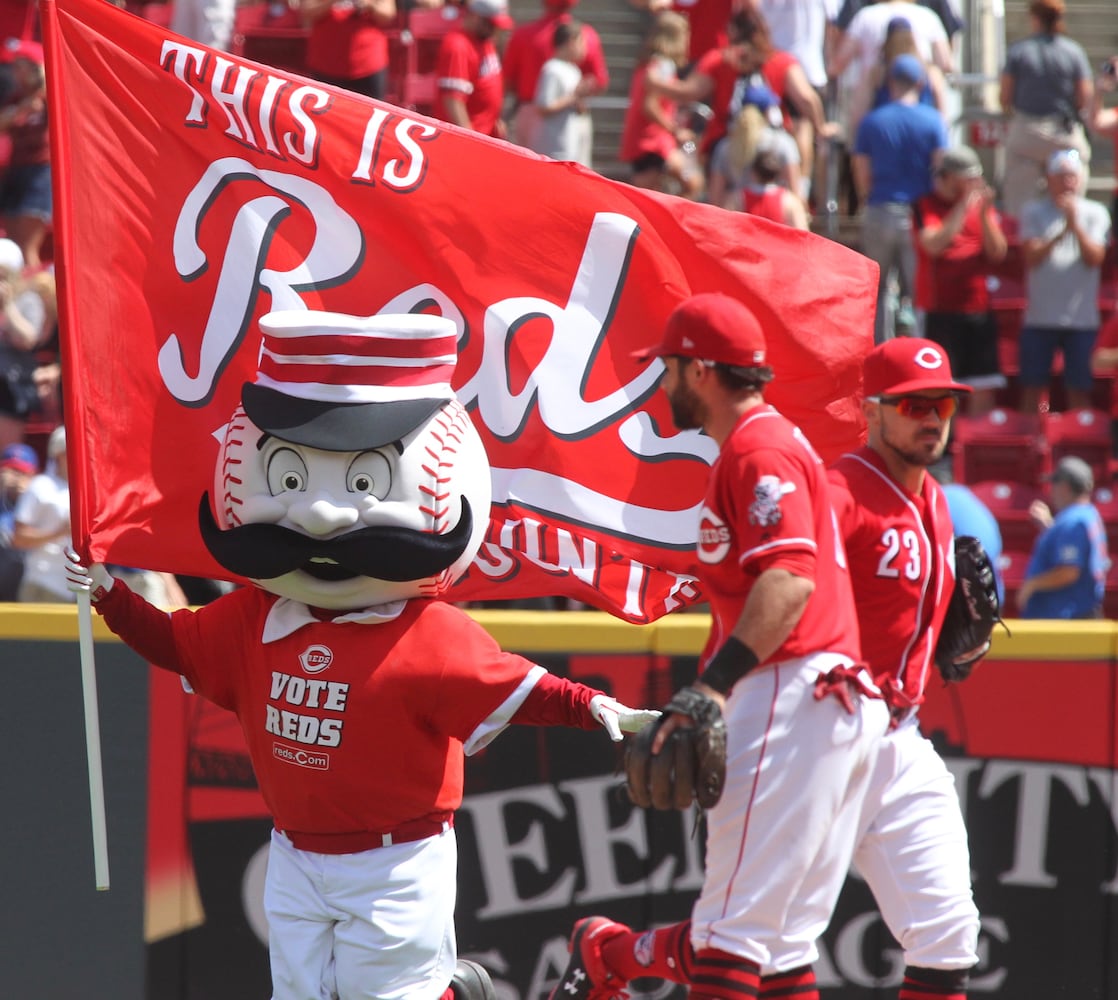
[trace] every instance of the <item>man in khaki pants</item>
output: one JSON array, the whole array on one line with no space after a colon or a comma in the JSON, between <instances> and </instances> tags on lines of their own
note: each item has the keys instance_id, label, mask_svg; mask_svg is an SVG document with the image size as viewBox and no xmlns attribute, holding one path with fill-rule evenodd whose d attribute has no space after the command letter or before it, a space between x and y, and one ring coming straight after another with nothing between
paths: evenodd
<instances>
[{"instance_id":1,"label":"man in khaki pants","mask_svg":"<svg viewBox=\"0 0 1118 1000\"><path fill-rule=\"evenodd\" d=\"M1006 164L1002 190L1003 209L1008 215L1018 216L1025 202L1040 195L1040 185L1045 176L1045 165L1052 154L1060 150L1077 149L1085 176L1092 152L1081 120L1092 99L1093 87L1091 70L1083 48L1064 34L1064 0L1031 0L1028 8L1032 34L1010 46L1001 78L1000 100L1004 113L1012 115L1005 144Z\"/></svg>"}]
</instances>

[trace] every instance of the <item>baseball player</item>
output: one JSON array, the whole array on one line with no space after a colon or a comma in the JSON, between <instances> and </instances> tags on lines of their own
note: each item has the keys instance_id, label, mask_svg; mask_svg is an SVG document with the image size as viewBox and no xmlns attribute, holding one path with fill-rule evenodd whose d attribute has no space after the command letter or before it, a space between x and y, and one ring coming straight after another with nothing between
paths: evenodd
<instances>
[{"instance_id":1,"label":"baseball player","mask_svg":"<svg viewBox=\"0 0 1118 1000\"><path fill-rule=\"evenodd\" d=\"M870 886L887 925L904 950L906 963L901 1000L963 1000L970 968L977 962L978 914L972 898L967 835L952 776L930 742L921 735L917 717L955 581L953 531L946 497L927 467L942 458L960 394L972 391L954 380L945 351L932 341L899 337L874 349L864 361L864 410L868 425L868 445L839 459L829 473L835 507L846 546L862 638L862 652L891 710L894 728L879 746L859 825L855 864Z\"/></svg>"},{"instance_id":2,"label":"baseball player","mask_svg":"<svg viewBox=\"0 0 1118 1000\"><path fill-rule=\"evenodd\" d=\"M632 978L655 977L689 984L691 998L758 997L762 970L781 974L768 984L769 996L816 994L812 964L818 953L814 939L783 950L776 966L771 959L787 923L825 928L844 881L875 748L888 726L888 711L860 665L856 617L841 540L837 537L823 465L801 432L763 399L764 386L772 379L761 325L743 304L723 294L699 294L682 303L669 319L662 342L639 357L662 357L667 370L662 384L678 429L701 428L720 445L701 509L697 550L699 578L711 603L713 624L693 687L722 705L729 738L725 791L707 815L708 829L704 884L689 921L650 932L638 932L601 916L577 922L570 940L571 959L551 997L569 1000L620 995ZM684 717L672 714L661 726L654 753Z\"/></svg>"},{"instance_id":3,"label":"baseball player","mask_svg":"<svg viewBox=\"0 0 1118 1000\"><path fill-rule=\"evenodd\" d=\"M454 815L463 793L463 757L483 748L509 724L605 727L615 741L659 714L631 710L593 689L555 677L522 657L502 652L482 628L455 606L437 599L470 562L484 535L490 503L489 468L481 442L448 382L456 360L456 327L447 319L417 315L362 318L315 312L278 312L261 319L264 340L260 370L226 429L215 477L215 514L204 497L199 520L203 538L219 564L254 582L200 609L164 613L120 585L99 564L85 567L71 555L70 587L87 591L110 627L149 662L181 674L194 691L238 715L262 794L274 820L265 889L274 1000L435 1000L492 998L492 986L481 967L456 962L453 916L456 882Z\"/></svg>"}]
</instances>

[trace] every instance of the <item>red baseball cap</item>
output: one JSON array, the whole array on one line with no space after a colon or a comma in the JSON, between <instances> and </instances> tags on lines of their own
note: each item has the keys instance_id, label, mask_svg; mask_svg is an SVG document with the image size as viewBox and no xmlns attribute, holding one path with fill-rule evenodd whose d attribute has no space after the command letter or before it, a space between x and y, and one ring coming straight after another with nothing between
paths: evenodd
<instances>
[{"instance_id":1,"label":"red baseball cap","mask_svg":"<svg viewBox=\"0 0 1118 1000\"><path fill-rule=\"evenodd\" d=\"M634 360L644 361L654 357L679 356L699 359L744 368L763 367L766 363L766 343L759 321L743 303L723 293L701 293L684 300L669 316L661 342L633 353Z\"/></svg>"},{"instance_id":2,"label":"red baseball cap","mask_svg":"<svg viewBox=\"0 0 1118 1000\"><path fill-rule=\"evenodd\" d=\"M946 390L970 393L970 386L954 381L946 351L933 341L910 337L897 337L874 348L864 359L864 392L866 397L894 396L926 390Z\"/></svg>"},{"instance_id":3,"label":"red baseball cap","mask_svg":"<svg viewBox=\"0 0 1118 1000\"><path fill-rule=\"evenodd\" d=\"M39 65L44 65L44 52L41 44L32 40L9 37L0 44L0 64L9 64L20 58L26 59Z\"/></svg>"}]
</instances>

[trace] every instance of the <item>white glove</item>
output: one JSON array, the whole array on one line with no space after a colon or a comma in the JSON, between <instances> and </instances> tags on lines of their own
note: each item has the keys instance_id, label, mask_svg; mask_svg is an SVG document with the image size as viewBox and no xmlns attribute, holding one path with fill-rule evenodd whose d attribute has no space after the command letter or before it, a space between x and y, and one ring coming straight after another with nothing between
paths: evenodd
<instances>
[{"instance_id":1,"label":"white glove","mask_svg":"<svg viewBox=\"0 0 1118 1000\"><path fill-rule=\"evenodd\" d=\"M66 562L65 571L68 589L75 593L88 592L94 604L113 588L115 581L102 564L94 563L88 568L81 563L80 558L73 549L67 548L65 552Z\"/></svg>"},{"instance_id":2,"label":"white glove","mask_svg":"<svg viewBox=\"0 0 1118 1000\"><path fill-rule=\"evenodd\" d=\"M661 711L631 709L607 695L600 694L593 697L590 703L590 711L596 721L604 727L613 741L618 742L623 739L623 733L636 733L661 716Z\"/></svg>"}]
</instances>

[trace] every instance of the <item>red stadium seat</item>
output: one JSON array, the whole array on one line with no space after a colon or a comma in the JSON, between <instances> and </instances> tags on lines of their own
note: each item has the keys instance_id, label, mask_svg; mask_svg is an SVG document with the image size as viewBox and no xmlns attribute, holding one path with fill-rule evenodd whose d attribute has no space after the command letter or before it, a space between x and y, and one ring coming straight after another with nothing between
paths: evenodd
<instances>
[{"instance_id":1,"label":"red stadium seat","mask_svg":"<svg viewBox=\"0 0 1118 1000\"><path fill-rule=\"evenodd\" d=\"M1013 482L985 481L971 485L972 491L990 510L999 524L1004 549L1008 551L1029 552L1039 532L1035 523L1028 512L1033 501L1045 498L1042 490L1038 487Z\"/></svg>"},{"instance_id":2,"label":"red stadium seat","mask_svg":"<svg viewBox=\"0 0 1118 1000\"><path fill-rule=\"evenodd\" d=\"M1091 500L1098 510L1106 528L1108 548L1113 560L1118 564L1118 493L1110 486L1097 487Z\"/></svg>"},{"instance_id":3,"label":"red stadium seat","mask_svg":"<svg viewBox=\"0 0 1118 1000\"><path fill-rule=\"evenodd\" d=\"M983 481L1000 481L1036 484L1043 472L1043 451L1039 416L999 408L979 417L959 416L954 421L953 472L955 481L969 485Z\"/></svg>"},{"instance_id":4,"label":"red stadium seat","mask_svg":"<svg viewBox=\"0 0 1118 1000\"><path fill-rule=\"evenodd\" d=\"M404 77L400 89L400 105L427 115L433 114L438 91L437 78L434 73L428 74L409 74Z\"/></svg>"},{"instance_id":5,"label":"red stadium seat","mask_svg":"<svg viewBox=\"0 0 1118 1000\"><path fill-rule=\"evenodd\" d=\"M1024 581L1030 556L1030 552L1010 551L1004 551L998 558L998 567L1001 573L1006 597L1003 612L1006 616L1019 617L1022 609L1017 605L1017 593Z\"/></svg>"},{"instance_id":6,"label":"red stadium seat","mask_svg":"<svg viewBox=\"0 0 1118 1000\"><path fill-rule=\"evenodd\" d=\"M1112 558L1105 585L1103 605L1103 613L1106 618L1113 619L1118 618L1118 559Z\"/></svg>"},{"instance_id":7,"label":"red stadium seat","mask_svg":"<svg viewBox=\"0 0 1118 1000\"><path fill-rule=\"evenodd\" d=\"M306 49L309 32L302 24L298 13L287 4L269 3L254 3L236 7L231 49L234 54L267 65L306 76Z\"/></svg>"},{"instance_id":8,"label":"red stadium seat","mask_svg":"<svg viewBox=\"0 0 1118 1000\"><path fill-rule=\"evenodd\" d=\"M988 281L991 308L995 311L1024 311L1026 304L1026 273L1022 248L1020 243L1010 239L1005 259L994 268Z\"/></svg>"},{"instance_id":9,"label":"red stadium seat","mask_svg":"<svg viewBox=\"0 0 1118 1000\"><path fill-rule=\"evenodd\" d=\"M139 10L140 16L165 29L170 27L173 10L173 0L163 0L163 2L153 2L144 4Z\"/></svg>"},{"instance_id":10,"label":"red stadium seat","mask_svg":"<svg viewBox=\"0 0 1118 1000\"><path fill-rule=\"evenodd\" d=\"M428 114L432 114L437 92L437 79L435 75L438 54L442 38L457 25L458 7L445 6L437 9L416 8L408 12L404 26L390 44L390 75L395 81L394 98L400 106Z\"/></svg>"},{"instance_id":11,"label":"red stadium seat","mask_svg":"<svg viewBox=\"0 0 1118 1000\"><path fill-rule=\"evenodd\" d=\"M1091 465L1097 485L1109 482L1109 468L1112 448L1109 413L1092 409L1082 409L1061 412L1049 412L1042 422L1043 434L1049 456L1049 467L1053 469L1061 458L1068 455L1078 456Z\"/></svg>"}]
</instances>

